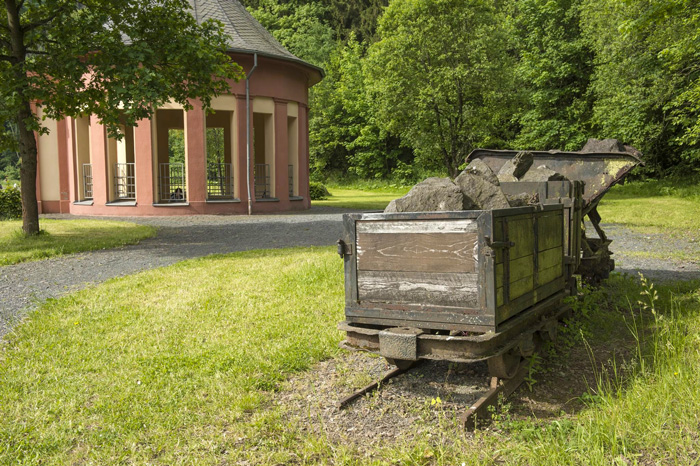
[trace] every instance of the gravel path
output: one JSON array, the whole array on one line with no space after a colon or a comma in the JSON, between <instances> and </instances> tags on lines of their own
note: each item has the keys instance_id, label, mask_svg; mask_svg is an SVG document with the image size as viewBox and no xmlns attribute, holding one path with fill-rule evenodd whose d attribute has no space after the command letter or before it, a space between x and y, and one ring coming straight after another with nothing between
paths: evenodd
<instances>
[{"instance_id":1,"label":"gravel path","mask_svg":"<svg viewBox=\"0 0 700 466\"><path fill-rule=\"evenodd\" d=\"M214 254L256 249L319 245L332 245L342 234L342 210L315 206L308 212L287 215L243 216L137 217L120 219L159 227L157 236L133 246L75 254L36 262L29 262L0 268L0 338L30 309L47 299L78 290L114 277L128 275L139 271L167 265L186 259ZM669 254L680 251L700 255L699 238L669 238L663 235L640 234L620 226L610 225L604 227L612 240L618 271L636 274L638 270L654 280L700 279L700 264L644 257L643 253Z\"/></svg>"},{"instance_id":2,"label":"gravel path","mask_svg":"<svg viewBox=\"0 0 700 466\"><path fill-rule=\"evenodd\" d=\"M680 253L688 257L700 257L700 231L693 237L671 237L661 234L646 234L637 232L620 225L611 224L603 226L604 231L613 242L610 247L614 253L613 257L616 262L616 271L629 273L635 275L640 272L654 281L687 280L700 279L700 263L686 260L680 260L674 257ZM650 253L659 257L649 257Z\"/></svg>"},{"instance_id":3,"label":"gravel path","mask_svg":"<svg viewBox=\"0 0 700 466\"><path fill-rule=\"evenodd\" d=\"M13 324L25 315L28 311L48 298L60 296L112 278L131 274L144 270L169 265L182 260L213 254L258 249L304 246L333 245L342 234L342 210L316 207L309 211L290 215L154 217L110 218L155 226L159 228L157 236L143 241L138 244L115 249L87 252L58 257L37 262L29 262L0 267L0 338L8 332ZM69 216L52 215L48 218L77 218Z\"/></svg>"}]
</instances>

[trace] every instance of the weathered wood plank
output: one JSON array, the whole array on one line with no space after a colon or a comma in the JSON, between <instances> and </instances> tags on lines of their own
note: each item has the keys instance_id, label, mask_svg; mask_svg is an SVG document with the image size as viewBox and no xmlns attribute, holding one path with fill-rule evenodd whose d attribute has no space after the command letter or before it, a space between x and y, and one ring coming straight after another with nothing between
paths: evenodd
<instances>
[{"instance_id":1,"label":"weathered wood plank","mask_svg":"<svg viewBox=\"0 0 700 466\"><path fill-rule=\"evenodd\" d=\"M496 264L495 269L495 284L496 288L499 288L503 286L504 280L504 264L500 263L502 264Z\"/></svg>"},{"instance_id":2,"label":"weathered wood plank","mask_svg":"<svg viewBox=\"0 0 700 466\"><path fill-rule=\"evenodd\" d=\"M561 214L557 213L556 215L544 215L538 219L538 246L539 250L550 249L561 245L563 236L563 218Z\"/></svg>"},{"instance_id":3,"label":"weathered wood plank","mask_svg":"<svg viewBox=\"0 0 700 466\"><path fill-rule=\"evenodd\" d=\"M535 276L531 275L522 279L511 283L509 297L511 301L530 292L532 292L534 288L534 277Z\"/></svg>"},{"instance_id":4,"label":"weathered wood plank","mask_svg":"<svg viewBox=\"0 0 700 466\"><path fill-rule=\"evenodd\" d=\"M460 219L458 220L438 220L392 221L388 220L380 221L358 221L356 225L358 235L364 233L381 233L385 234L402 233L476 233L478 228L476 219Z\"/></svg>"},{"instance_id":5,"label":"weathered wood plank","mask_svg":"<svg viewBox=\"0 0 700 466\"><path fill-rule=\"evenodd\" d=\"M392 234L358 233L357 242L357 250L358 270L427 272L440 273L445 272L470 273L476 271L476 250L478 239L477 233L398 233Z\"/></svg>"},{"instance_id":6,"label":"weathered wood plank","mask_svg":"<svg viewBox=\"0 0 700 466\"><path fill-rule=\"evenodd\" d=\"M554 248L543 251L538 253L538 268L540 272L551 267L563 262L563 252L562 245Z\"/></svg>"},{"instance_id":7,"label":"weathered wood plank","mask_svg":"<svg viewBox=\"0 0 700 466\"><path fill-rule=\"evenodd\" d=\"M509 279L509 283L513 283L529 276L533 275L534 269L534 255L528 255L530 256L521 257L510 261Z\"/></svg>"},{"instance_id":8,"label":"weathered wood plank","mask_svg":"<svg viewBox=\"0 0 700 466\"><path fill-rule=\"evenodd\" d=\"M552 281L562 276L563 274L563 264L560 263L554 266L540 271L538 277L539 285L543 285Z\"/></svg>"},{"instance_id":9,"label":"weathered wood plank","mask_svg":"<svg viewBox=\"0 0 700 466\"><path fill-rule=\"evenodd\" d=\"M518 220L508 221L508 241L514 243L514 246L510 248L509 253L511 260L534 254L534 231L533 218L523 218Z\"/></svg>"},{"instance_id":10,"label":"weathered wood plank","mask_svg":"<svg viewBox=\"0 0 700 466\"><path fill-rule=\"evenodd\" d=\"M358 322L381 325L388 321L392 321L394 326L410 326L433 329L459 329L465 326L494 326L495 316L478 313L464 313L447 309L442 310L436 309L413 310L384 308L379 303L375 308L367 307L346 309L346 317L351 322Z\"/></svg>"},{"instance_id":11,"label":"weathered wood plank","mask_svg":"<svg viewBox=\"0 0 700 466\"><path fill-rule=\"evenodd\" d=\"M409 303L427 305L449 306L467 308L479 308L478 293L478 273L433 273L429 274L417 272L391 272L359 271L358 276L358 289L360 302L365 301L395 303Z\"/></svg>"}]
</instances>

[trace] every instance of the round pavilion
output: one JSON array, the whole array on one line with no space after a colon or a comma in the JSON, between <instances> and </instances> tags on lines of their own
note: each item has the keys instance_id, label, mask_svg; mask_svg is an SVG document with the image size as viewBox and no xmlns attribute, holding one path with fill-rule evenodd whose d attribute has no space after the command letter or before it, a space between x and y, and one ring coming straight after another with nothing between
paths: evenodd
<instances>
[{"instance_id":1,"label":"round pavilion","mask_svg":"<svg viewBox=\"0 0 700 466\"><path fill-rule=\"evenodd\" d=\"M247 81L230 82L230 93L212 99L213 113L207 114L196 101L192 110L186 112L179 104L169 104L157 109L151 120L143 120L135 127L123 127L124 138L117 140L110 137L94 116L75 119L44 120L50 134L38 136L39 179L37 185L40 212L87 215L129 216L262 213L309 209L308 89L323 78L322 70L297 58L276 41L247 11L237 0L189 0L196 20L216 19L222 22L229 37L229 55L246 71Z\"/></svg>"}]
</instances>

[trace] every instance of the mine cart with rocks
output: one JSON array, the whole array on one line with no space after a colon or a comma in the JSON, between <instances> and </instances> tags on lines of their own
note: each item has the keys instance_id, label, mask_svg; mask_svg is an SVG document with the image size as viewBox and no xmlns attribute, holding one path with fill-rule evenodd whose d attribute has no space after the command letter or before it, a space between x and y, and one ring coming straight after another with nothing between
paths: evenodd
<instances>
[{"instance_id":1,"label":"mine cart with rocks","mask_svg":"<svg viewBox=\"0 0 700 466\"><path fill-rule=\"evenodd\" d=\"M500 392L511 392L522 380L525 368L524 359L530 356L541 341L552 337L562 315L568 311L563 299L576 292L575 273L595 282L606 277L614 265L596 208L604 193L641 162L635 149L622 146L613 140L591 141L580 152L560 152L476 150L469 155L467 168L453 181L448 178L430 178L414 186L405 197L392 201L383 213L345 214L344 237L337 244L345 266L345 320L338 327L347 334L342 347L377 352L398 368L389 377L409 369L417 360L428 359L471 362L487 359L493 385L483 406ZM596 238L585 234L586 215L595 230ZM465 420L482 405L477 403L466 415ZM341 404L357 397L356 393Z\"/></svg>"}]
</instances>

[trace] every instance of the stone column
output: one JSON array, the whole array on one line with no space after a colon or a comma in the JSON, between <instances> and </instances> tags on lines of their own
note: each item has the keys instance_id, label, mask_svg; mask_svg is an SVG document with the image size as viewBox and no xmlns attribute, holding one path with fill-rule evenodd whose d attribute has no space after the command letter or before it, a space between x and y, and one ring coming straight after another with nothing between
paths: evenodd
<instances>
[{"instance_id":1,"label":"stone column","mask_svg":"<svg viewBox=\"0 0 700 466\"><path fill-rule=\"evenodd\" d=\"M206 139L205 134L206 128L204 111L199 101L192 101L194 108L186 113L187 160L187 201L191 204L202 203L206 202L207 191L206 190Z\"/></svg>"},{"instance_id":2,"label":"stone column","mask_svg":"<svg viewBox=\"0 0 700 466\"><path fill-rule=\"evenodd\" d=\"M154 183L157 182L154 173L154 166L153 159L155 155L153 152L152 123L150 119L139 120L134 128L134 152L135 174L136 203L140 205L152 205L155 201L154 191L155 193Z\"/></svg>"},{"instance_id":3,"label":"stone column","mask_svg":"<svg viewBox=\"0 0 700 466\"><path fill-rule=\"evenodd\" d=\"M246 101L244 93L243 95L237 95L237 102L235 115L237 120L236 126L237 136L237 147L233 149L236 159L233 163L237 163L237 183L239 187L239 199L247 206L248 199L247 190L246 170L247 166L246 159L246 146L247 142L246 135ZM253 177L254 163L254 156L252 144L252 125L253 121L252 114L252 96L250 102L250 133L251 155L251 164L248 176L251 188L251 195L254 201L254 181Z\"/></svg>"},{"instance_id":4,"label":"stone column","mask_svg":"<svg viewBox=\"0 0 700 466\"><path fill-rule=\"evenodd\" d=\"M93 185L93 203L96 205L105 205L109 200L108 186L109 186L107 161L106 142L106 133L104 125L100 124L96 115L90 115L91 158Z\"/></svg>"},{"instance_id":5,"label":"stone column","mask_svg":"<svg viewBox=\"0 0 700 466\"><path fill-rule=\"evenodd\" d=\"M58 148L59 186L59 213L69 213L70 209L70 180L69 165L71 165L72 158L69 158L69 154L68 147L70 143L68 128L68 123L67 119L63 119L57 122L57 140Z\"/></svg>"},{"instance_id":6,"label":"stone column","mask_svg":"<svg viewBox=\"0 0 700 466\"><path fill-rule=\"evenodd\" d=\"M289 201L288 162L288 137L287 114L287 101L279 100L275 99L274 112L274 123L275 139L274 145L275 181L275 190L276 198L285 203Z\"/></svg>"},{"instance_id":7,"label":"stone column","mask_svg":"<svg viewBox=\"0 0 700 466\"><path fill-rule=\"evenodd\" d=\"M309 190L309 142L308 107L304 104L300 103L298 112L299 144L298 161L299 159L299 195L303 197L304 208L310 208L311 204Z\"/></svg>"}]
</instances>

